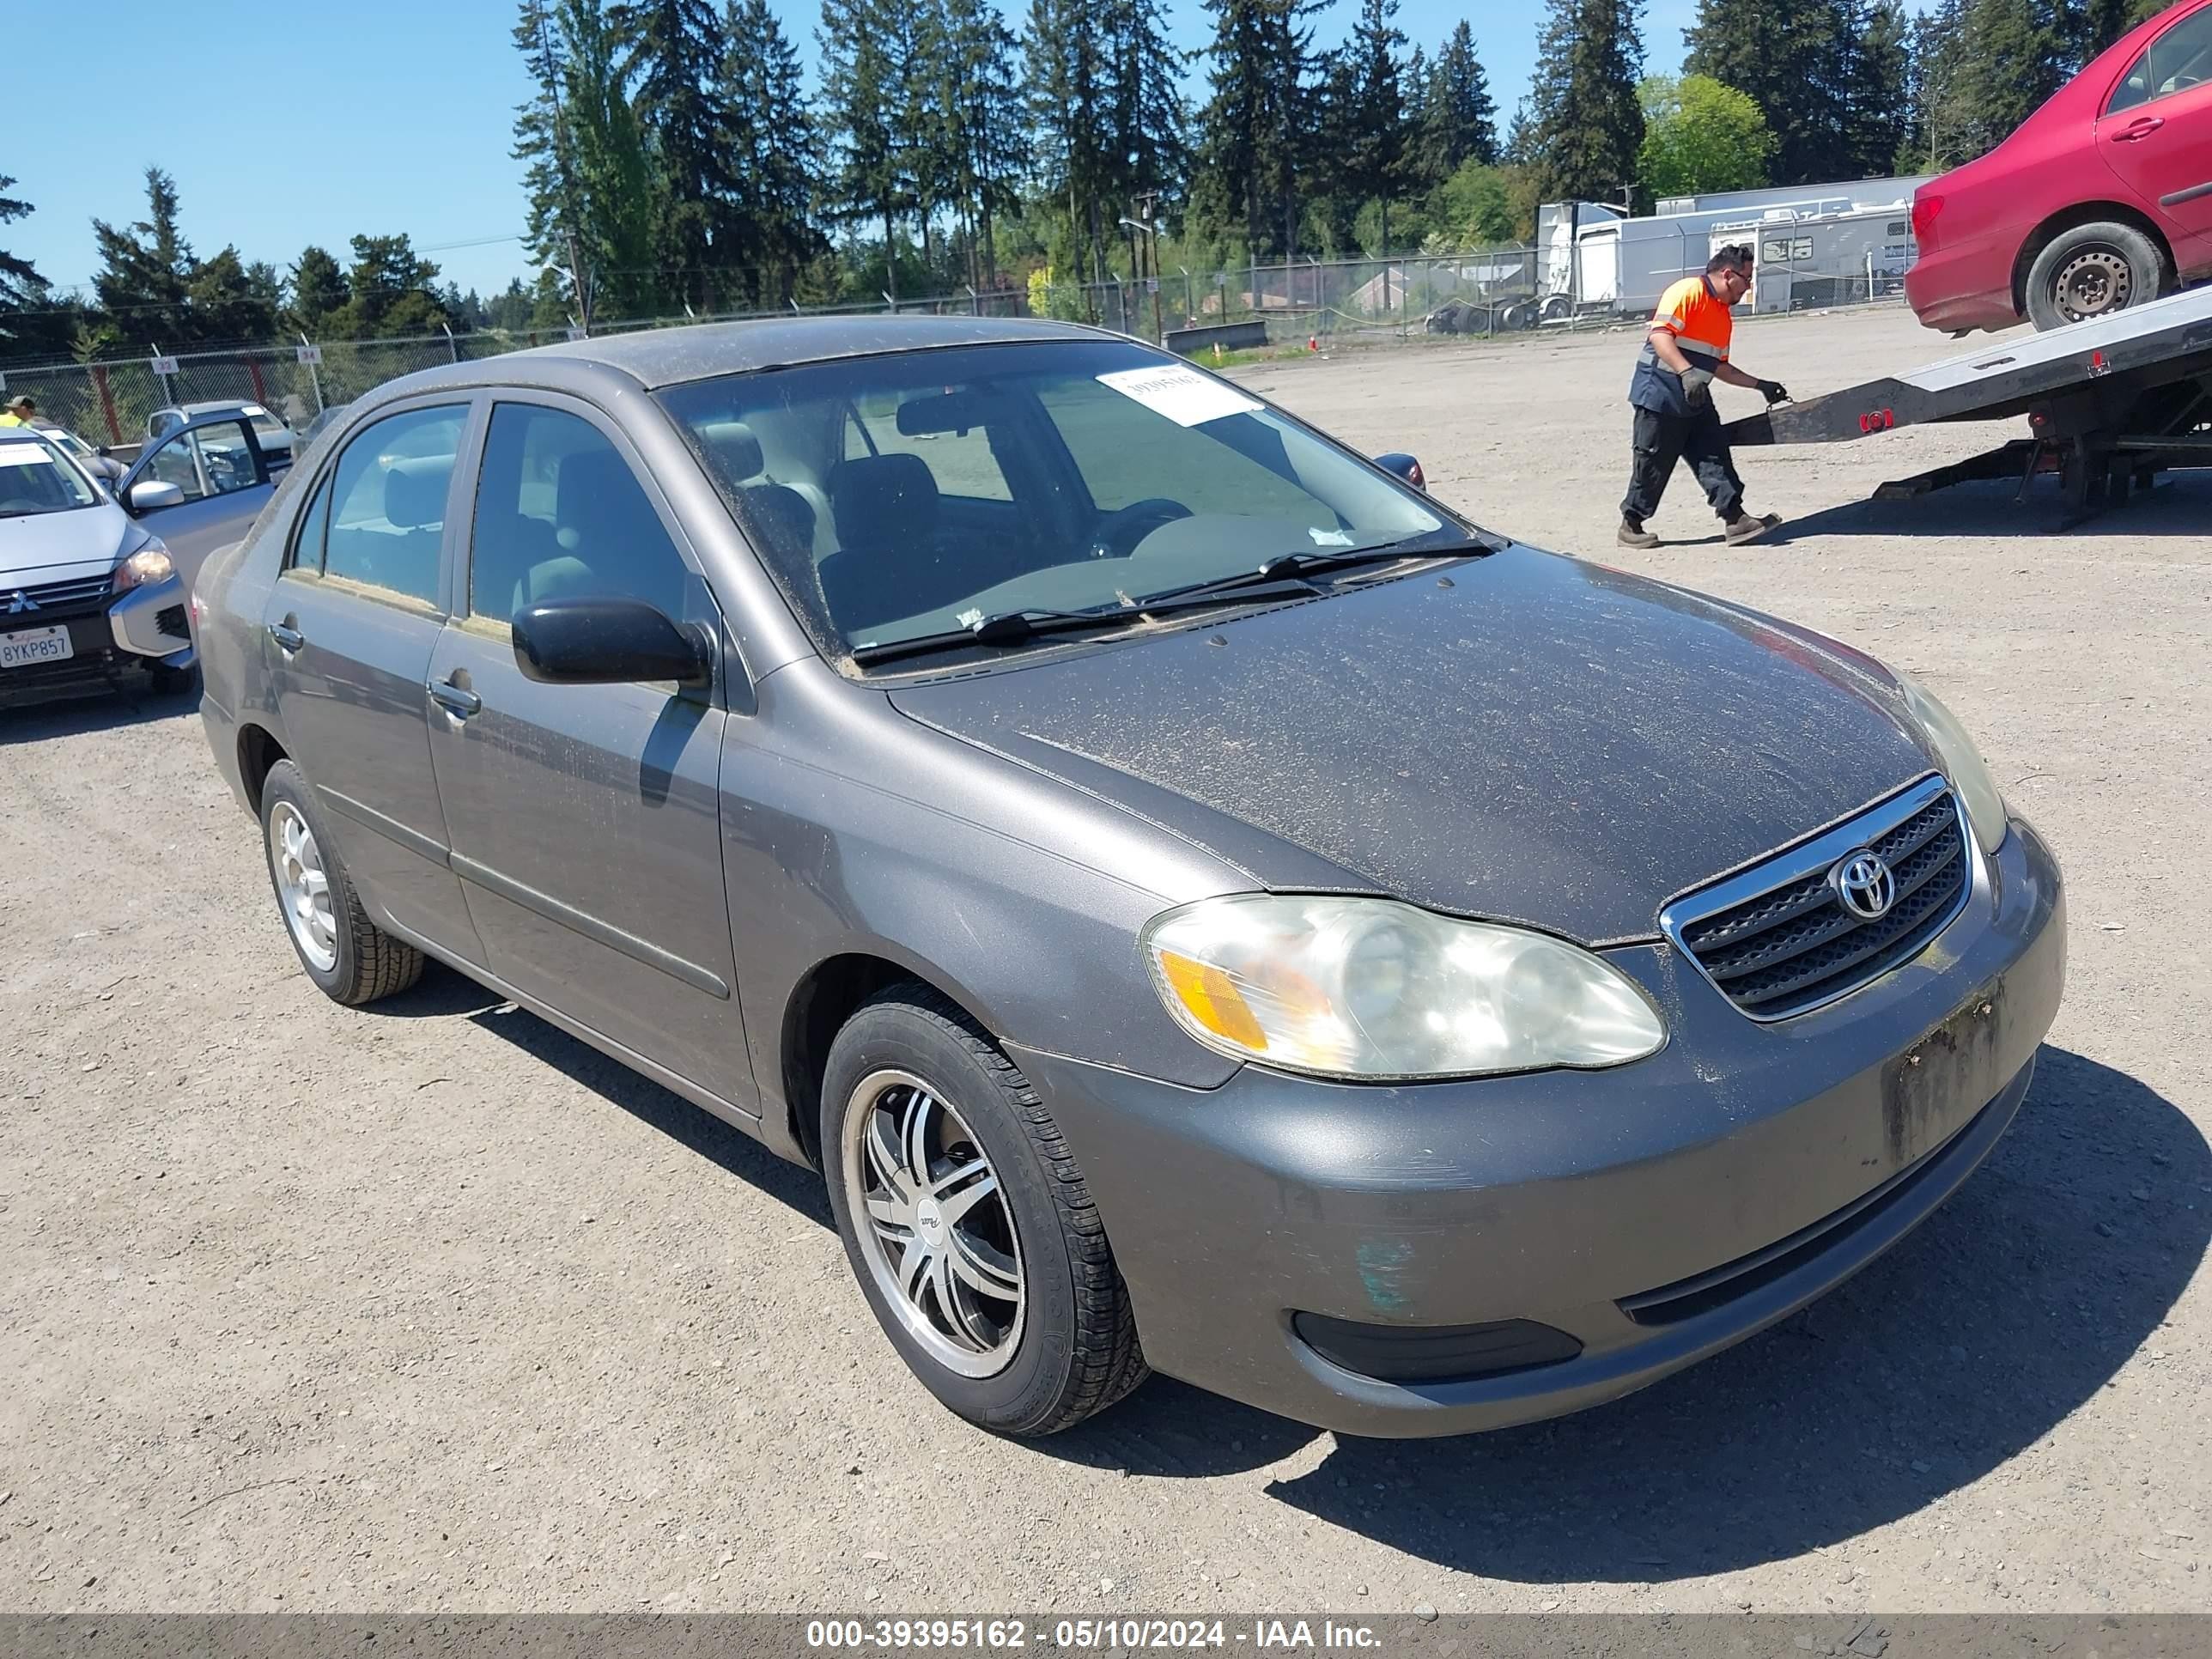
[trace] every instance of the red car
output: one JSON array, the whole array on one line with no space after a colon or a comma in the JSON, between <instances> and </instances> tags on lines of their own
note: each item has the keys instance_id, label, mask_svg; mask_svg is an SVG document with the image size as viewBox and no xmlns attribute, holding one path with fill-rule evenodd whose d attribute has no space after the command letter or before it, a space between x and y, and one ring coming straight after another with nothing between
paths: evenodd
<instances>
[{"instance_id":1,"label":"red car","mask_svg":"<svg viewBox=\"0 0 2212 1659\"><path fill-rule=\"evenodd\" d=\"M2186 0L2132 29L2094 60L1992 152L1921 187L1911 215L1919 253L1904 282L1913 310L1927 326L1955 332L2009 327L2026 316L2040 330L2111 313L2212 276L2212 0Z\"/></svg>"}]
</instances>

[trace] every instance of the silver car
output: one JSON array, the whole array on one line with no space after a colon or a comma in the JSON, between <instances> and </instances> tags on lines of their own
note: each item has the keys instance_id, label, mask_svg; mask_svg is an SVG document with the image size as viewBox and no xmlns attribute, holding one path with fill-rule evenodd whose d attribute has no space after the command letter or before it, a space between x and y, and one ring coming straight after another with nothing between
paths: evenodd
<instances>
[{"instance_id":1,"label":"silver car","mask_svg":"<svg viewBox=\"0 0 2212 1659\"><path fill-rule=\"evenodd\" d=\"M191 683L195 654L187 619L184 584L162 540L125 513L58 447L33 429L0 430L0 697L92 684L121 685L126 671L145 670L157 691L180 690Z\"/></svg>"}]
</instances>

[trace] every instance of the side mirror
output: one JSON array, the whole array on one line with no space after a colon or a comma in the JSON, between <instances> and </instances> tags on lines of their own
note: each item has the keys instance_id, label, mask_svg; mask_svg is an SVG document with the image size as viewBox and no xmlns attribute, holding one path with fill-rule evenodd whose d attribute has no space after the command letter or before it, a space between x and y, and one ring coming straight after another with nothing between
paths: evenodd
<instances>
[{"instance_id":1,"label":"side mirror","mask_svg":"<svg viewBox=\"0 0 2212 1659\"><path fill-rule=\"evenodd\" d=\"M511 630L517 664L527 678L546 684L613 684L660 681L705 684L710 678L707 655L697 638L648 604L631 599L575 597L551 599L524 608L512 617Z\"/></svg>"},{"instance_id":2,"label":"side mirror","mask_svg":"<svg viewBox=\"0 0 2212 1659\"><path fill-rule=\"evenodd\" d=\"M128 504L134 513L147 513L184 504L186 498L181 487L173 483L149 478L135 484L130 489Z\"/></svg>"},{"instance_id":3,"label":"side mirror","mask_svg":"<svg viewBox=\"0 0 2212 1659\"><path fill-rule=\"evenodd\" d=\"M95 453L101 459L111 459L112 454L112 447L103 443L96 448Z\"/></svg>"},{"instance_id":4,"label":"side mirror","mask_svg":"<svg viewBox=\"0 0 2212 1659\"><path fill-rule=\"evenodd\" d=\"M1419 460L1412 454L1401 452L1391 452L1374 457L1376 465L1397 476L1417 489L1425 491L1425 477Z\"/></svg>"}]
</instances>

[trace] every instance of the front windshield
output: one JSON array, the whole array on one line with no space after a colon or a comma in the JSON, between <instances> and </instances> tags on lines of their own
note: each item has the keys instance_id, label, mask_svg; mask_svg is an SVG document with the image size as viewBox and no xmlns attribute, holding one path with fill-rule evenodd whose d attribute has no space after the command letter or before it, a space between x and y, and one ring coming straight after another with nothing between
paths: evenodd
<instances>
[{"instance_id":1,"label":"front windshield","mask_svg":"<svg viewBox=\"0 0 2212 1659\"><path fill-rule=\"evenodd\" d=\"M1419 496L1227 384L1134 343L1100 340L923 350L739 374L673 387L660 396L819 643L832 654L948 632L1012 612L1137 611L1146 599L1247 572L1282 556L1446 549L1467 535Z\"/></svg>"},{"instance_id":2,"label":"front windshield","mask_svg":"<svg viewBox=\"0 0 2212 1659\"><path fill-rule=\"evenodd\" d=\"M0 441L0 517L27 516L92 507L100 497L76 468L46 441Z\"/></svg>"}]
</instances>

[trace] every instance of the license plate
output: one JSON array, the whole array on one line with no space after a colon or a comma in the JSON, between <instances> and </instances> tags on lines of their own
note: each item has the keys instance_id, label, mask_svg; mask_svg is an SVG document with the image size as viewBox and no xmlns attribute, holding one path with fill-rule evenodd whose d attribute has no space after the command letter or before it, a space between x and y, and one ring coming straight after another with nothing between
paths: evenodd
<instances>
[{"instance_id":1,"label":"license plate","mask_svg":"<svg viewBox=\"0 0 2212 1659\"><path fill-rule=\"evenodd\" d=\"M68 629L62 625L41 628L0 634L0 669L9 669L70 659L75 653Z\"/></svg>"}]
</instances>

